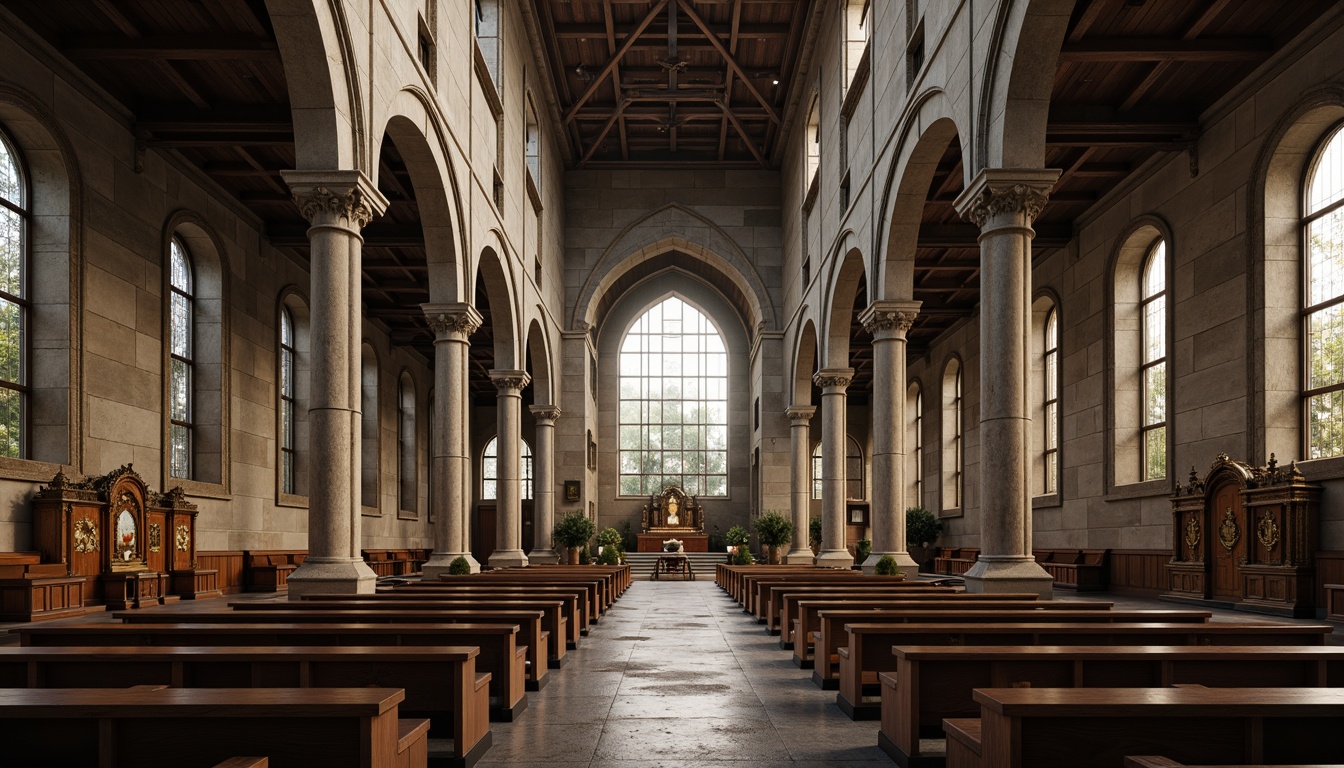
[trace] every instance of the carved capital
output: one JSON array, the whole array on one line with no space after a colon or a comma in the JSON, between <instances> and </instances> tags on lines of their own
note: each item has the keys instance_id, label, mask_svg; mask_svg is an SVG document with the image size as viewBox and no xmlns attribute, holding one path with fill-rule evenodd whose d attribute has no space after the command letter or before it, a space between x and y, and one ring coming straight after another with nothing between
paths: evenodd
<instances>
[{"instance_id":1,"label":"carved capital","mask_svg":"<svg viewBox=\"0 0 1344 768\"><path fill-rule=\"evenodd\" d=\"M444 304L421 304L430 328L437 340L449 339L456 335L464 340L479 329L483 321L479 312L472 306L466 303Z\"/></svg>"},{"instance_id":2,"label":"carved capital","mask_svg":"<svg viewBox=\"0 0 1344 768\"><path fill-rule=\"evenodd\" d=\"M785 409L785 414L795 426L807 426L814 416L817 409L815 406L793 406Z\"/></svg>"},{"instance_id":3,"label":"carved capital","mask_svg":"<svg viewBox=\"0 0 1344 768\"><path fill-rule=\"evenodd\" d=\"M1058 169L984 169L954 203L960 215L983 229L993 218L1005 214L1021 215L1027 227L1034 221L1048 201L1049 195L1061 173Z\"/></svg>"},{"instance_id":4,"label":"carved capital","mask_svg":"<svg viewBox=\"0 0 1344 768\"><path fill-rule=\"evenodd\" d=\"M858 316L859 321L867 331L877 337L902 339L918 317L918 311L923 302L917 301L878 301L873 303Z\"/></svg>"},{"instance_id":5,"label":"carved capital","mask_svg":"<svg viewBox=\"0 0 1344 768\"><path fill-rule=\"evenodd\" d=\"M499 391L499 395L509 395L518 393L532 381L530 376L525 370L509 370L493 369L488 372L491 380Z\"/></svg>"},{"instance_id":6,"label":"carved capital","mask_svg":"<svg viewBox=\"0 0 1344 768\"><path fill-rule=\"evenodd\" d=\"M529 407L529 410L533 415L538 426L554 426L555 421L558 419L561 413L561 409L553 405L534 405Z\"/></svg>"},{"instance_id":7,"label":"carved capital","mask_svg":"<svg viewBox=\"0 0 1344 768\"><path fill-rule=\"evenodd\" d=\"M293 198L303 216L314 226L326 225L348 228L357 232L386 210L388 202L371 181L360 171L281 171L282 177L290 187Z\"/></svg>"},{"instance_id":8,"label":"carved capital","mask_svg":"<svg viewBox=\"0 0 1344 768\"><path fill-rule=\"evenodd\" d=\"M842 394L852 381L855 369L849 368L842 369L823 369L814 374L814 383L824 391L831 390L827 393L835 393Z\"/></svg>"}]
</instances>

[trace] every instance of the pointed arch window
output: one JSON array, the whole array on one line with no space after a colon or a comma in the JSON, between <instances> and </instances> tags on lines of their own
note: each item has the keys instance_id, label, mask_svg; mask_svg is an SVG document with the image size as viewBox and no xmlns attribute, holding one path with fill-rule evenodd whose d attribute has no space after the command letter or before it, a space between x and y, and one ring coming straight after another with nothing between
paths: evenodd
<instances>
[{"instance_id":1,"label":"pointed arch window","mask_svg":"<svg viewBox=\"0 0 1344 768\"><path fill-rule=\"evenodd\" d=\"M1166 242L1160 239L1151 249L1141 273L1140 316L1142 325L1141 342L1141 409L1142 421L1140 430L1143 480L1161 479L1167 476L1167 391L1166 340L1167 324L1166 301Z\"/></svg>"},{"instance_id":2,"label":"pointed arch window","mask_svg":"<svg viewBox=\"0 0 1344 768\"><path fill-rule=\"evenodd\" d=\"M649 309L633 323L621 343L619 361L619 494L636 496L657 493L670 485L680 486L687 494L717 497L728 496L727 449L727 401L728 355L722 336L706 315L680 298L672 295Z\"/></svg>"},{"instance_id":3,"label":"pointed arch window","mask_svg":"<svg viewBox=\"0 0 1344 768\"><path fill-rule=\"evenodd\" d=\"M170 447L170 471L174 478L192 478L194 382L194 276L189 254L180 240L174 237L170 247Z\"/></svg>"},{"instance_id":4,"label":"pointed arch window","mask_svg":"<svg viewBox=\"0 0 1344 768\"><path fill-rule=\"evenodd\" d=\"M1344 455L1344 142L1342 126L1330 132L1313 159L1306 187L1302 221L1306 286L1303 315L1306 363L1304 367L1303 400L1307 457L1313 459Z\"/></svg>"},{"instance_id":5,"label":"pointed arch window","mask_svg":"<svg viewBox=\"0 0 1344 768\"><path fill-rule=\"evenodd\" d=\"M482 500L492 500L498 498L498 436L489 441L485 447L482 458ZM528 500L533 499L533 454L529 443L524 439L520 439L520 459L521 499Z\"/></svg>"},{"instance_id":6,"label":"pointed arch window","mask_svg":"<svg viewBox=\"0 0 1344 768\"><path fill-rule=\"evenodd\" d=\"M31 217L26 177L17 150L0 130L0 456L16 458L28 457L29 371L30 308L28 289L28 228Z\"/></svg>"},{"instance_id":7,"label":"pointed arch window","mask_svg":"<svg viewBox=\"0 0 1344 768\"><path fill-rule=\"evenodd\" d=\"M963 404L963 386L962 369L958 358L949 360L944 370L942 386L942 507L945 511L960 509L962 504L964 453Z\"/></svg>"},{"instance_id":8,"label":"pointed arch window","mask_svg":"<svg viewBox=\"0 0 1344 768\"><path fill-rule=\"evenodd\" d=\"M1043 416L1042 420L1043 436L1043 490L1046 495L1058 493L1059 457L1059 373L1058 309L1052 306L1047 312L1042 340L1043 350Z\"/></svg>"}]
</instances>

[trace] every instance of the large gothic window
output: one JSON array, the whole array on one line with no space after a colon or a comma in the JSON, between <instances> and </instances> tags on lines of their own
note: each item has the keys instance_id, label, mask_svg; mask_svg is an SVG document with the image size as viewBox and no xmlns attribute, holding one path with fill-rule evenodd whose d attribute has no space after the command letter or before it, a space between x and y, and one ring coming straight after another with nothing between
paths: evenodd
<instances>
[{"instance_id":1,"label":"large gothic window","mask_svg":"<svg viewBox=\"0 0 1344 768\"><path fill-rule=\"evenodd\" d=\"M1140 316L1142 325L1141 346L1142 351L1141 366L1141 437L1143 481L1164 478L1167 473L1167 438L1166 305L1166 242L1160 239L1152 248L1141 273Z\"/></svg>"},{"instance_id":2,"label":"large gothic window","mask_svg":"<svg viewBox=\"0 0 1344 768\"><path fill-rule=\"evenodd\" d=\"M498 496L498 437L490 439L485 448L482 459L482 500L495 500ZM528 441L520 439L520 453L521 499L533 499L533 459L532 450Z\"/></svg>"},{"instance_id":3,"label":"large gothic window","mask_svg":"<svg viewBox=\"0 0 1344 768\"><path fill-rule=\"evenodd\" d=\"M288 308L282 308L280 318L280 409L281 489L283 493L296 494L295 472L296 468L296 387L295 383L296 355L295 329L292 315Z\"/></svg>"},{"instance_id":4,"label":"large gothic window","mask_svg":"<svg viewBox=\"0 0 1344 768\"><path fill-rule=\"evenodd\" d=\"M727 496L727 353L722 337L706 315L674 295L655 305L636 320L621 343L619 363L619 479L621 495L643 495L657 493L667 486L678 485L691 495Z\"/></svg>"},{"instance_id":5,"label":"large gothic window","mask_svg":"<svg viewBox=\"0 0 1344 768\"><path fill-rule=\"evenodd\" d=\"M1304 335L1307 341L1303 403L1308 457L1312 459L1344 455L1344 141L1337 127L1328 137L1316 156L1309 174L1303 212L1303 240L1305 251L1307 289L1304 293Z\"/></svg>"},{"instance_id":6,"label":"large gothic window","mask_svg":"<svg viewBox=\"0 0 1344 768\"><path fill-rule=\"evenodd\" d=\"M194 340L194 277L189 255L180 241L173 237L170 248L170 414L170 468L172 477L192 478Z\"/></svg>"},{"instance_id":7,"label":"large gothic window","mask_svg":"<svg viewBox=\"0 0 1344 768\"><path fill-rule=\"evenodd\" d=\"M29 304L27 286L27 228L31 213L27 206L26 181L16 151L0 131L0 456L15 458L26 457L28 452L26 429L29 390L28 372Z\"/></svg>"},{"instance_id":8,"label":"large gothic window","mask_svg":"<svg viewBox=\"0 0 1344 768\"><path fill-rule=\"evenodd\" d=\"M866 498L864 477L865 465L862 449L857 441L851 436L847 436L846 447L845 477L846 481L846 499L851 500L861 500ZM812 454L812 499L823 499L823 476L824 470L822 442L818 442L814 447Z\"/></svg>"}]
</instances>

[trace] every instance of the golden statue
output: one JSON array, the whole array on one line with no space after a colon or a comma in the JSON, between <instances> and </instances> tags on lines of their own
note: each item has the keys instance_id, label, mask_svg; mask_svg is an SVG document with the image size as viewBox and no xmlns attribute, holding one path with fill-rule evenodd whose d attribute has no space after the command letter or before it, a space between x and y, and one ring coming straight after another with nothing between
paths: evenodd
<instances>
[{"instance_id":1,"label":"golden statue","mask_svg":"<svg viewBox=\"0 0 1344 768\"><path fill-rule=\"evenodd\" d=\"M679 507L678 503L675 497L669 497L667 501L666 508L667 515L666 520L666 525L679 525L678 511Z\"/></svg>"}]
</instances>

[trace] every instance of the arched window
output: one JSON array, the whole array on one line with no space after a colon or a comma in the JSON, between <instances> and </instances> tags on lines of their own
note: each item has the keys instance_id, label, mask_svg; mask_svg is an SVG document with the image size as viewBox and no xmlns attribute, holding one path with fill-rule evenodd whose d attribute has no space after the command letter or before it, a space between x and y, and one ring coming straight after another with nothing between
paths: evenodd
<instances>
[{"instance_id":1,"label":"arched window","mask_svg":"<svg viewBox=\"0 0 1344 768\"><path fill-rule=\"evenodd\" d=\"M1166 433L1167 411L1166 332L1166 242L1160 239L1151 249L1141 274L1140 302L1141 334L1141 415L1140 442L1142 449L1142 480L1162 479L1167 476L1167 444Z\"/></svg>"},{"instance_id":2,"label":"arched window","mask_svg":"<svg viewBox=\"0 0 1344 768\"><path fill-rule=\"evenodd\" d=\"M177 478L192 478L194 381L194 277L189 255L180 240L172 238L170 249L170 424L170 476Z\"/></svg>"},{"instance_id":3,"label":"arched window","mask_svg":"<svg viewBox=\"0 0 1344 768\"><path fill-rule=\"evenodd\" d=\"M499 0L474 0L475 12L474 16L476 41L496 89L502 91L500 62L501 58L501 17Z\"/></svg>"},{"instance_id":4,"label":"arched window","mask_svg":"<svg viewBox=\"0 0 1344 768\"><path fill-rule=\"evenodd\" d=\"M281 461L281 489L283 493L294 494L296 490L295 474L296 466L295 434L296 430L296 344L294 323L290 309L282 307L280 315L280 439Z\"/></svg>"},{"instance_id":5,"label":"arched window","mask_svg":"<svg viewBox=\"0 0 1344 768\"><path fill-rule=\"evenodd\" d=\"M0 456L25 459L29 454L27 429L29 408L29 359L30 309L27 286L28 270L28 225L31 215L28 203L27 181L17 151L4 134L0 131Z\"/></svg>"},{"instance_id":6,"label":"arched window","mask_svg":"<svg viewBox=\"0 0 1344 768\"><path fill-rule=\"evenodd\" d=\"M845 44L846 74L846 88L852 83L869 38L869 26L871 0L846 0Z\"/></svg>"},{"instance_id":7,"label":"arched window","mask_svg":"<svg viewBox=\"0 0 1344 768\"><path fill-rule=\"evenodd\" d=\"M952 357L945 366L942 383L942 509L947 510L959 510L962 504L964 447L962 373L960 361Z\"/></svg>"},{"instance_id":8,"label":"arched window","mask_svg":"<svg viewBox=\"0 0 1344 768\"><path fill-rule=\"evenodd\" d=\"M308 494L308 412L310 397L310 348L308 307L296 293L287 293L281 302L279 315L278 376L278 479L281 494L302 495Z\"/></svg>"},{"instance_id":9,"label":"arched window","mask_svg":"<svg viewBox=\"0 0 1344 768\"><path fill-rule=\"evenodd\" d=\"M906 416L907 424L907 506L923 506L923 468L924 464L923 437L923 401L922 390L918 382L911 382L907 390Z\"/></svg>"},{"instance_id":10,"label":"arched window","mask_svg":"<svg viewBox=\"0 0 1344 768\"><path fill-rule=\"evenodd\" d=\"M482 460L482 490L481 499L486 500L495 500L498 495L498 438L494 437L487 444L484 450ZM533 498L533 458L531 446L525 439L520 439L520 455L521 499L527 500Z\"/></svg>"},{"instance_id":11,"label":"arched window","mask_svg":"<svg viewBox=\"0 0 1344 768\"><path fill-rule=\"evenodd\" d=\"M379 375L379 364L376 354L370 345L363 344L361 351L361 505L367 508L380 509L379 498L380 452Z\"/></svg>"},{"instance_id":12,"label":"arched window","mask_svg":"<svg viewBox=\"0 0 1344 768\"><path fill-rule=\"evenodd\" d=\"M404 513L409 513L413 516L418 513L418 466L416 400L414 383L407 374L403 374L398 386L398 433L397 437L399 494L399 510Z\"/></svg>"},{"instance_id":13,"label":"arched window","mask_svg":"<svg viewBox=\"0 0 1344 768\"><path fill-rule=\"evenodd\" d=\"M815 183L820 168L821 134L819 123L820 117L820 100L814 97L808 116L805 137L806 164L805 169L805 185L809 188Z\"/></svg>"},{"instance_id":14,"label":"arched window","mask_svg":"<svg viewBox=\"0 0 1344 768\"><path fill-rule=\"evenodd\" d=\"M846 498L850 500L861 500L866 498L865 481L864 477L865 466L862 448L852 436L847 436L846 445ZM819 441L814 447L812 454L812 499L821 499L823 491L823 445Z\"/></svg>"},{"instance_id":15,"label":"arched window","mask_svg":"<svg viewBox=\"0 0 1344 768\"><path fill-rule=\"evenodd\" d=\"M1044 348L1043 361L1043 415L1044 449L1043 453L1044 471L1044 493L1053 494L1058 492L1059 403L1058 332L1058 310L1052 307L1048 310L1042 342Z\"/></svg>"},{"instance_id":16,"label":"arched window","mask_svg":"<svg viewBox=\"0 0 1344 768\"><path fill-rule=\"evenodd\" d=\"M541 137L538 119L530 97L527 101L526 119L525 154L527 168L530 173L536 188L540 192L542 183L540 163L540 149Z\"/></svg>"},{"instance_id":17,"label":"arched window","mask_svg":"<svg viewBox=\"0 0 1344 768\"><path fill-rule=\"evenodd\" d=\"M727 396L728 362L726 347L718 330L702 312L674 295L651 307L633 323L621 343L619 364L619 485L622 496L656 494L669 485L679 485L688 495L727 496Z\"/></svg>"},{"instance_id":18,"label":"arched window","mask_svg":"<svg viewBox=\"0 0 1344 768\"><path fill-rule=\"evenodd\" d=\"M1338 126L1327 136L1313 160L1307 182L1302 221L1307 288L1304 292L1304 332L1307 361L1304 367L1303 404L1308 459L1344 456L1344 143Z\"/></svg>"},{"instance_id":19,"label":"arched window","mask_svg":"<svg viewBox=\"0 0 1344 768\"><path fill-rule=\"evenodd\" d=\"M823 461L822 444L819 440L813 448L811 456L812 478L812 492L811 499L818 500L822 498L823 490Z\"/></svg>"}]
</instances>

